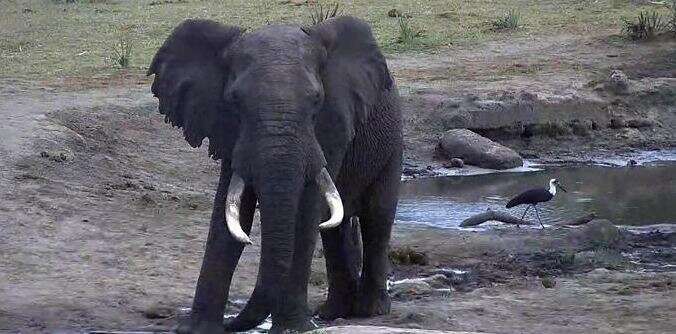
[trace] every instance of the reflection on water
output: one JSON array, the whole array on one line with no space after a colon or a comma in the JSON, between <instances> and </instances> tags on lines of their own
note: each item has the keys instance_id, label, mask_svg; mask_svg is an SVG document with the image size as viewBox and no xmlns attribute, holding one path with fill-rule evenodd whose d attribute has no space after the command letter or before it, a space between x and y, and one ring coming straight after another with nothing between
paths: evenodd
<instances>
[{"instance_id":1,"label":"reflection on water","mask_svg":"<svg viewBox=\"0 0 676 334\"><path fill-rule=\"evenodd\" d=\"M457 227L461 221L490 207L505 210L504 206L510 198L527 189L535 187L545 187L551 178L558 178L567 189L568 193L560 192L549 202L538 205L542 219L545 224L550 224L568 221L595 211L599 218L606 218L619 225L676 224L676 162L663 162L638 167L620 167L585 166L550 168L540 171L524 173L500 173L484 175L411 180L403 183L397 214L398 223L422 224L443 227ZM507 210L520 217L525 207L521 206ZM528 214L531 219L535 219L534 213L531 209Z\"/></svg>"}]
</instances>

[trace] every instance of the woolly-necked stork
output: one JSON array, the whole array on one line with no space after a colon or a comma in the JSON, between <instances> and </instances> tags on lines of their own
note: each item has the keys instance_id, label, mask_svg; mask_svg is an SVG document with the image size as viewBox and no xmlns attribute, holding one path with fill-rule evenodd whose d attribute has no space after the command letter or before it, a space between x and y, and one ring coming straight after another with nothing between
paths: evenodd
<instances>
[{"instance_id":1,"label":"woolly-necked stork","mask_svg":"<svg viewBox=\"0 0 676 334\"><path fill-rule=\"evenodd\" d=\"M511 199L507 204L505 208L509 208L527 203L528 205L521 218L522 221L531 206L535 208L538 221L543 229L544 227L539 216L539 212L536 205L539 203L550 201L556 194L557 186L566 193L568 191L561 185L557 179L551 179L549 182L549 189L543 188L536 188L528 190Z\"/></svg>"}]
</instances>

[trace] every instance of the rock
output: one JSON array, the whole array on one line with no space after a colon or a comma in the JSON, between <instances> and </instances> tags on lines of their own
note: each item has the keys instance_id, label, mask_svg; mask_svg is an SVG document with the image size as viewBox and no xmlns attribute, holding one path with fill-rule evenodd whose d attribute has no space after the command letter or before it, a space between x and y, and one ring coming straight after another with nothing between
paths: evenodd
<instances>
[{"instance_id":1,"label":"rock","mask_svg":"<svg viewBox=\"0 0 676 334\"><path fill-rule=\"evenodd\" d=\"M63 162L70 161L74 159L74 154L70 151L66 149L57 150L59 149L55 150L45 151L40 152L40 156L56 162Z\"/></svg>"},{"instance_id":2,"label":"rock","mask_svg":"<svg viewBox=\"0 0 676 334\"><path fill-rule=\"evenodd\" d=\"M441 289L448 288L450 285L450 281L445 275L441 274L434 274L434 275L427 277L421 278L421 280L429 284L432 288L437 289Z\"/></svg>"},{"instance_id":3,"label":"rock","mask_svg":"<svg viewBox=\"0 0 676 334\"><path fill-rule=\"evenodd\" d=\"M589 130L592 129L592 123L590 122L582 122L578 120L575 120L571 122L570 126L572 130L573 134L580 136L589 136L590 132Z\"/></svg>"},{"instance_id":4,"label":"rock","mask_svg":"<svg viewBox=\"0 0 676 334\"><path fill-rule=\"evenodd\" d=\"M648 128L656 126L654 121L649 119L642 118L640 119L630 119L626 121L626 126L632 128Z\"/></svg>"},{"instance_id":5,"label":"rock","mask_svg":"<svg viewBox=\"0 0 676 334\"><path fill-rule=\"evenodd\" d=\"M140 197L139 201L142 205L149 206L156 206L157 204L157 203L153 198L151 194L147 193L145 193Z\"/></svg>"},{"instance_id":6,"label":"rock","mask_svg":"<svg viewBox=\"0 0 676 334\"><path fill-rule=\"evenodd\" d=\"M535 94L529 91L509 92L498 98L482 98L472 95L461 97L456 96L442 99L435 104L430 120L445 130L452 129L468 129L484 134L488 134L492 138L516 139L542 135L549 136L567 135L573 133L586 134L585 128L594 128L594 124L607 124L609 119L608 110L608 102L594 94L568 93L561 95L542 93ZM572 122L580 123L573 126Z\"/></svg>"},{"instance_id":7,"label":"rock","mask_svg":"<svg viewBox=\"0 0 676 334\"><path fill-rule=\"evenodd\" d=\"M579 230L571 234L571 237L580 244L594 249L617 248L624 246L625 242L625 238L617 227L611 222L605 219L595 219L585 225Z\"/></svg>"},{"instance_id":8,"label":"rock","mask_svg":"<svg viewBox=\"0 0 676 334\"><path fill-rule=\"evenodd\" d=\"M464 162L462 159L458 158L452 158L449 162L448 164L444 165L444 167L451 168L463 168L464 166Z\"/></svg>"},{"instance_id":9,"label":"rock","mask_svg":"<svg viewBox=\"0 0 676 334\"><path fill-rule=\"evenodd\" d=\"M606 88L616 94L624 94L628 93L629 87L629 80L627 76L622 71L618 70L613 70L606 84Z\"/></svg>"},{"instance_id":10,"label":"rock","mask_svg":"<svg viewBox=\"0 0 676 334\"><path fill-rule=\"evenodd\" d=\"M638 165L638 162L636 160L632 159L630 159L629 161L628 159L627 166L634 166Z\"/></svg>"},{"instance_id":11,"label":"rock","mask_svg":"<svg viewBox=\"0 0 676 334\"><path fill-rule=\"evenodd\" d=\"M389 255L390 259L394 264L403 265L427 265L429 262L427 255L425 253L414 250L409 247L404 247L406 248L401 248L390 251Z\"/></svg>"},{"instance_id":12,"label":"rock","mask_svg":"<svg viewBox=\"0 0 676 334\"><path fill-rule=\"evenodd\" d=\"M610 121L609 127L613 129L618 129L626 127L626 122L621 118L613 117L615 118L611 118Z\"/></svg>"},{"instance_id":13,"label":"rock","mask_svg":"<svg viewBox=\"0 0 676 334\"><path fill-rule=\"evenodd\" d=\"M468 271L464 271L455 269L437 269L430 272L431 274L435 275L442 275L446 277L449 284L454 286L459 285L465 285L469 284L472 280L472 275Z\"/></svg>"},{"instance_id":14,"label":"rock","mask_svg":"<svg viewBox=\"0 0 676 334\"><path fill-rule=\"evenodd\" d=\"M466 129L453 129L447 131L443 136L439 145L448 158L461 158L465 163L485 168L496 169L507 169L522 166L523 162L522 158L513 150L490 140Z\"/></svg>"},{"instance_id":15,"label":"rock","mask_svg":"<svg viewBox=\"0 0 676 334\"><path fill-rule=\"evenodd\" d=\"M175 310L161 303L153 303L144 309L143 312L144 317L151 319L165 319L171 317L175 314Z\"/></svg>"},{"instance_id":16,"label":"rock","mask_svg":"<svg viewBox=\"0 0 676 334\"><path fill-rule=\"evenodd\" d=\"M391 283L389 291L391 295L395 298L404 299L410 298L415 296L428 295L432 294L434 290L431 285L427 282L420 278L413 279L406 279L394 282Z\"/></svg>"}]
</instances>

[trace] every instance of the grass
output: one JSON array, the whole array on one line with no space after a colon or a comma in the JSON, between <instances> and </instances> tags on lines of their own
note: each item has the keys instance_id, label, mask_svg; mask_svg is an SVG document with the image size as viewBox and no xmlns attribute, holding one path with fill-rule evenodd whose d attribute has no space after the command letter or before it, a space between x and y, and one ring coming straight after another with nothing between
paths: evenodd
<instances>
[{"instance_id":1,"label":"grass","mask_svg":"<svg viewBox=\"0 0 676 334\"><path fill-rule=\"evenodd\" d=\"M120 29L118 41L113 47L112 52L112 61L118 65L122 68L128 68L131 62L133 47L133 38L131 32L131 27L125 26Z\"/></svg>"},{"instance_id":2,"label":"grass","mask_svg":"<svg viewBox=\"0 0 676 334\"><path fill-rule=\"evenodd\" d=\"M667 25L663 20L662 15L656 11L641 11L634 20L623 18L623 32L630 40L646 40L654 38L659 33L666 30Z\"/></svg>"},{"instance_id":3,"label":"grass","mask_svg":"<svg viewBox=\"0 0 676 334\"><path fill-rule=\"evenodd\" d=\"M182 0L90 1L4 0L0 9L0 77L52 80L62 78L84 78L117 76L121 73L143 73L156 50L174 27L186 18L204 18L252 29L271 23L311 24L307 6L294 6L270 0ZM634 17L638 11L654 7L648 6L633 6L627 0L614 5L612 1L586 2L583 7L578 1L544 0L517 0L496 2L487 0L436 0L420 1L400 0L386 1L374 0L352 1L336 0L343 14L360 17L371 23L378 42L386 53L411 52L420 51L429 52L459 45L475 46L494 39L506 38L491 30L493 20L512 10L519 15L519 22L529 22L512 33L513 37L565 33L586 35L590 32L612 34L623 17ZM401 28L399 18L390 18L387 14L393 7L411 15L410 27L424 28L425 34L416 38L414 43L398 43ZM132 27L128 66L124 68L116 61L112 61L111 49L119 40L120 27ZM671 8L655 8L664 16L670 15Z\"/></svg>"},{"instance_id":4,"label":"grass","mask_svg":"<svg viewBox=\"0 0 676 334\"><path fill-rule=\"evenodd\" d=\"M397 43L399 43L409 47L413 47L416 42L419 38L423 36L423 31L418 29L414 28L410 20L412 19L401 16L398 17L399 25L399 35L397 38Z\"/></svg>"},{"instance_id":5,"label":"grass","mask_svg":"<svg viewBox=\"0 0 676 334\"><path fill-rule=\"evenodd\" d=\"M521 16L515 9L511 9L506 13L497 19L493 23L493 30L496 31L515 30L521 26Z\"/></svg>"}]
</instances>

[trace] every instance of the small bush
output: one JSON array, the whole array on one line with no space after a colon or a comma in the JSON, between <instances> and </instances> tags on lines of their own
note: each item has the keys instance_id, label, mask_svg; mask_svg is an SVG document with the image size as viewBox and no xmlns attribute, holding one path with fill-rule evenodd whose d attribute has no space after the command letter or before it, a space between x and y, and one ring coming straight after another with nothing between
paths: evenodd
<instances>
[{"instance_id":1,"label":"small bush","mask_svg":"<svg viewBox=\"0 0 676 334\"><path fill-rule=\"evenodd\" d=\"M397 43L404 44L413 44L416 40L418 38L422 36L423 32L424 31L416 29L411 25L411 19L401 16L399 18L399 35L397 39Z\"/></svg>"},{"instance_id":2,"label":"small bush","mask_svg":"<svg viewBox=\"0 0 676 334\"><path fill-rule=\"evenodd\" d=\"M556 285L556 281L554 277L550 276L546 276L541 278L541 283L543 286L544 287L550 289L550 288L554 288Z\"/></svg>"},{"instance_id":3,"label":"small bush","mask_svg":"<svg viewBox=\"0 0 676 334\"><path fill-rule=\"evenodd\" d=\"M665 25L660 14L655 11L641 11L635 20L630 20L626 18L623 18L623 32L630 40L645 40L653 38L660 32L664 30Z\"/></svg>"},{"instance_id":4,"label":"small bush","mask_svg":"<svg viewBox=\"0 0 676 334\"><path fill-rule=\"evenodd\" d=\"M317 3L310 6L310 19L313 25L320 23L330 18L340 15L339 8L339 3L336 3L332 6L325 8L320 2Z\"/></svg>"},{"instance_id":5,"label":"small bush","mask_svg":"<svg viewBox=\"0 0 676 334\"><path fill-rule=\"evenodd\" d=\"M389 252L389 257L393 264L400 265L425 265L429 264L429 260L426 254L422 252L416 251L409 247L405 247L403 248L395 249Z\"/></svg>"},{"instance_id":6,"label":"small bush","mask_svg":"<svg viewBox=\"0 0 676 334\"><path fill-rule=\"evenodd\" d=\"M520 27L520 20L521 18L519 13L513 9L511 9L501 17L497 19L493 22L493 30L496 31L510 30L514 30Z\"/></svg>"},{"instance_id":7,"label":"small bush","mask_svg":"<svg viewBox=\"0 0 676 334\"><path fill-rule=\"evenodd\" d=\"M113 47L112 54L113 62L122 68L128 68L131 63L131 59L133 48L133 41L130 27L126 26L120 29L118 41Z\"/></svg>"}]
</instances>

